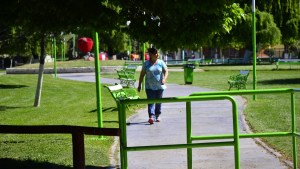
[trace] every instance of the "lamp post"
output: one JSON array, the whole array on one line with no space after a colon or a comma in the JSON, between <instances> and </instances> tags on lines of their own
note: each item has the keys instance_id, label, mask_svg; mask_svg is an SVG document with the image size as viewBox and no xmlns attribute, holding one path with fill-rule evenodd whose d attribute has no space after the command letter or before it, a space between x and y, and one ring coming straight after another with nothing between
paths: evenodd
<instances>
[{"instance_id":1,"label":"lamp post","mask_svg":"<svg viewBox=\"0 0 300 169\"><path fill-rule=\"evenodd\" d=\"M256 24L255 7L255 0L252 0L252 39L253 55L253 90L256 90L256 79L257 81L256 72ZM253 95L253 100L256 100L256 95Z\"/></svg>"},{"instance_id":2,"label":"lamp post","mask_svg":"<svg viewBox=\"0 0 300 169\"><path fill-rule=\"evenodd\" d=\"M144 65L145 60L146 46L145 41L143 44L143 50L142 61L142 65ZM145 89L145 78L143 78L142 87L143 92ZM146 21L143 22L145 23L143 23L146 28ZM145 11L144 14L145 16Z\"/></svg>"},{"instance_id":3,"label":"lamp post","mask_svg":"<svg viewBox=\"0 0 300 169\"><path fill-rule=\"evenodd\" d=\"M98 127L101 128L103 127L102 113L102 109L101 88L100 73L100 69L99 52L99 47L98 32L96 32L94 33L95 41L94 49L95 55L95 70L96 88L97 106L97 113L98 123Z\"/></svg>"},{"instance_id":4,"label":"lamp post","mask_svg":"<svg viewBox=\"0 0 300 169\"><path fill-rule=\"evenodd\" d=\"M100 75L100 70L99 51L99 46L98 33L96 32L94 32L94 39L95 43L94 47L95 59L95 71L96 89L96 95L97 101L96 99L97 111L97 115L98 127L101 128L103 127L102 112L101 86ZM83 37L78 40L78 47L82 52L86 53L91 51L94 43L91 38Z\"/></svg>"}]
</instances>

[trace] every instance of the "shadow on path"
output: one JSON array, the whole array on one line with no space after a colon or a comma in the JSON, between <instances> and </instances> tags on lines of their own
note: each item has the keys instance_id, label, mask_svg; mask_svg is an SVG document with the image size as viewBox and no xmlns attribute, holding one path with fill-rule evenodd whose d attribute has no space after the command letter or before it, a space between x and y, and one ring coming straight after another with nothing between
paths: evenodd
<instances>
[{"instance_id":1,"label":"shadow on path","mask_svg":"<svg viewBox=\"0 0 300 169\"><path fill-rule=\"evenodd\" d=\"M0 165L1 163L0 169L18 169L16 168L25 169L73 169L73 167L60 165L47 162L39 162L32 160L19 160L7 158L2 158L4 159L0 159ZM107 166L103 167L99 166L100 167L94 166L86 166L86 169L111 169L115 167Z\"/></svg>"}]
</instances>

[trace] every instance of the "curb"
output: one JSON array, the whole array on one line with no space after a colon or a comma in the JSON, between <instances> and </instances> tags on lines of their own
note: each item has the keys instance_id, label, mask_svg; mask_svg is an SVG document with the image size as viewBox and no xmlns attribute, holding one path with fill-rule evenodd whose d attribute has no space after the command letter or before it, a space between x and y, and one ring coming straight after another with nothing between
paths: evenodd
<instances>
[{"instance_id":1,"label":"curb","mask_svg":"<svg viewBox=\"0 0 300 169\"><path fill-rule=\"evenodd\" d=\"M95 68L93 67L73 67L71 68L57 68L57 73L88 73L95 72ZM6 70L6 74L38 74L39 72L39 68L7 68ZM104 66L100 67L100 69L101 72L115 72L115 70L123 68L123 66ZM45 74L51 74L55 73L53 68L45 68L44 71Z\"/></svg>"},{"instance_id":2,"label":"curb","mask_svg":"<svg viewBox=\"0 0 300 169\"><path fill-rule=\"evenodd\" d=\"M93 67L72 67L70 68L57 68L57 73L90 73L95 72L95 68ZM39 72L39 68L7 68L6 70L6 74L38 74ZM124 66L101 66L100 68L100 72L105 73L113 73L117 70L124 68ZM54 74L54 68L44 68L44 74ZM176 69L168 68L169 72L182 72L184 71L183 67L182 69L178 68ZM194 69L194 72L204 72L204 70L202 69ZM141 67L140 65L137 69L137 71L141 71Z\"/></svg>"}]
</instances>

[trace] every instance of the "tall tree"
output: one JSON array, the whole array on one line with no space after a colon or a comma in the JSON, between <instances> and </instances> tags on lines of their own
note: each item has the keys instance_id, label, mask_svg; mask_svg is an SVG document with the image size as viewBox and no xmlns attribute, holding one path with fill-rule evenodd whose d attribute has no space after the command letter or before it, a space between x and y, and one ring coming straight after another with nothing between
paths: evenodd
<instances>
[{"instance_id":1,"label":"tall tree","mask_svg":"<svg viewBox=\"0 0 300 169\"><path fill-rule=\"evenodd\" d=\"M118 17L116 10L107 5L107 0L88 0L84 1L78 0L66 0L62 1L56 0L11 0L9 1L4 1L0 7L0 22L7 27L20 26L28 32L36 33L39 35L41 47L40 58L39 74L34 105L39 107L40 103L44 66L45 58L45 38L50 34L63 31L66 32L73 31L80 27L87 27L91 30L109 30L118 27Z\"/></svg>"},{"instance_id":2,"label":"tall tree","mask_svg":"<svg viewBox=\"0 0 300 169\"><path fill-rule=\"evenodd\" d=\"M219 36L215 36L212 40L212 44L220 44L221 46L230 47L241 47L246 48L249 50L253 49L252 48L252 41L248 40L251 39L252 33L252 17L251 8L247 5L244 10L245 10L245 15L244 20L238 23L236 27L235 27L228 33L220 34ZM256 30L257 44L262 47L279 44L281 42L281 38L282 36L280 30L275 23L272 15L266 12L256 10Z\"/></svg>"},{"instance_id":3,"label":"tall tree","mask_svg":"<svg viewBox=\"0 0 300 169\"><path fill-rule=\"evenodd\" d=\"M288 49L290 45L294 44L295 43L299 40L300 32L300 1L298 0L265 0L263 1L256 1L256 5L259 10L268 12L269 13L273 15L274 19L274 21L279 28L281 32L282 36L282 42L285 46L285 49ZM243 1L244 3L248 3L249 5L249 1Z\"/></svg>"},{"instance_id":4,"label":"tall tree","mask_svg":"<svg viewBox=\"0 0 300 169\"><path fill-rule=\"evenodd\" d=\"M185 1L187 0L165 0L161 1L155 0L121 0L121 15L123 15L127 21L131 21L126 31L135 39L146 42L148 41L164 49L176 49L179 47L187 47L192 45L205 43L210 37L218 32L231 30L230 29L232 25L236 24L236 20L241 19L242 11L235 13L232 10L232 5L234 4L234 0L203 1L193 0Z\"/></svg>"},{"instance_id":5,"label":"tall tree","mask_svg":"<svg viewBox=\"0 0 300 169\"><path fill-rule=\"evenodd\" d=\"M290 46L294 44L299 40L300 30L299 28L300 24L300 1L298 0L279 0L275 1L270 1L271 4L268 7L262 3L257 3L258 7L263 9L264 10L274 15L275 21L280 29L283 36L282 37L282 43L283 43L285 47L285 51L286 53L290 52L288 50Z\"/></svg>"}]
</instances>

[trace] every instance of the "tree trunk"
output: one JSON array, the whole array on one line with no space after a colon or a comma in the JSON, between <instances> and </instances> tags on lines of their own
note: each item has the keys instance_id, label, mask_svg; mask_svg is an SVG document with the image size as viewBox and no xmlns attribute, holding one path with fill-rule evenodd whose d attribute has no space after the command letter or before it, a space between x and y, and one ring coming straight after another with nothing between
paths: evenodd
<instances>
[{"instance_id":1,"label":"tree trunk","mask_svg":"<svg viewBox=\"0 0 300 169\"><path fill-rule=\"evenodd\" d=\"M10 58L10 64L9 68L12 68L13 66L13 58Z\"/></svg>"},{"instance_id":2,"label":"tree trunk","mask_svg":"<svg viewBox=\"0 0 300 169\"><path fill-rule=\"evenodd\" d=\"M45 55L45 37L44 33L42 33L41 40L41 53L40 60L39 71L37 85L36 91L35 98L34 106L37 107L41 106L40 105L41 95L42 90L43 76L44 71Z\"/></svg>"}]
</instances>

